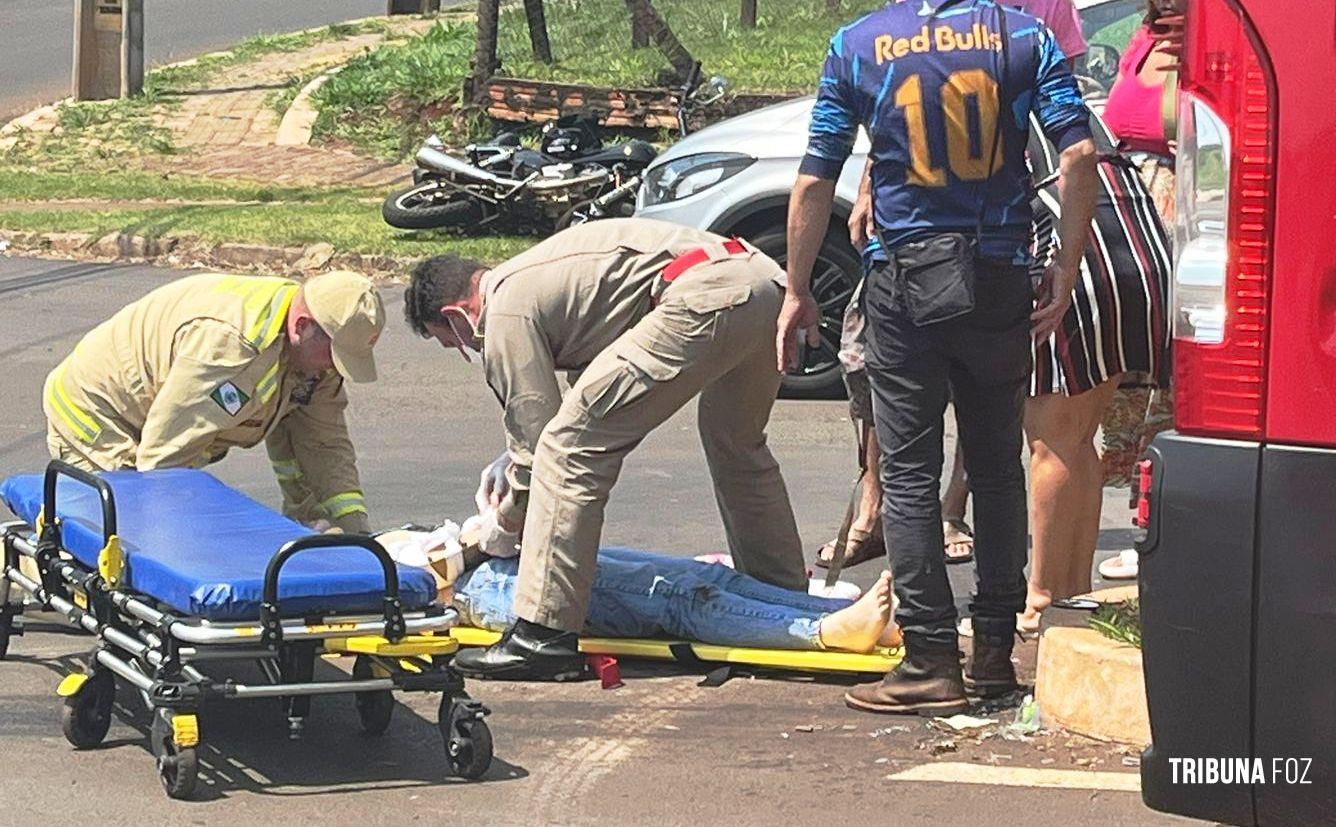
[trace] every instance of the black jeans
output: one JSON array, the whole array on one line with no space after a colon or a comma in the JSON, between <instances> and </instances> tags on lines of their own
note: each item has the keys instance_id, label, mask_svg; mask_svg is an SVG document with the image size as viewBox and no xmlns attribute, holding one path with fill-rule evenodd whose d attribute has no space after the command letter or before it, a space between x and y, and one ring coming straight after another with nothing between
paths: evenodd
<instances>
[{"instance_id":1,"label":"black jeans","mask_svg":"<svg viewBox=\"0 0 1336 827\"><path fill-rule=\"evenodd\" d=\"M889 273L873 271L862 295L867 322L867 367L871 382L875 425L881 449L882 518L899 607L896 618L911 646L956 646L955 605L946 570L939 496L943 457L943 419L950 389L974 500L977 588L971 608L977 628L992 634L1011 633L1026 596L1027 516L1025 482L1021 464L1023 413L1032 361L1028 316L1032 308L1032 287L1025 268L979 261L976 268L975 309L966 315L924 327L913 326L897 299Z\"/></svg>"}]
</instances>

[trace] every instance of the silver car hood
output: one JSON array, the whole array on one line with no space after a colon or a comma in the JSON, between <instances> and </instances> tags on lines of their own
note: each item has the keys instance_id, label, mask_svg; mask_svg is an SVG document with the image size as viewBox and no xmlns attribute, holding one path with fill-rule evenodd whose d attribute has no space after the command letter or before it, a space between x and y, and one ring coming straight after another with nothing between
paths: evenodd
<instances>
[{"instance_id":1,"label":"silver car hood","mask_svg":"<svg viewBox=\"0 0 1336 827\"><path fill-rule=\"evenodd\" d=\"M740 152L759 158L801 157L806 149L808 125L815 97L809 95L769 106L716 123L679 141L656 159L655 166L680 157L708 152Z\"/></svg>"}]
</instances>

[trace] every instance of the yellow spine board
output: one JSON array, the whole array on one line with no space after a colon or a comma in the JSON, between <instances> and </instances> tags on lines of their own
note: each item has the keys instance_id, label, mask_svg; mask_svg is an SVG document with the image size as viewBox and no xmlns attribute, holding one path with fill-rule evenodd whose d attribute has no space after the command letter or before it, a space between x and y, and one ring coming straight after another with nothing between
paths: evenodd
<instances>
[{"instance_id":1,"label":"yellow spine board","mask_svg":"<svg viewBox=\"0 0 1336 827\"><path fill-rule=\"evenodd\" d=\"M888 672L898 664L902 656L901 649L879 649L869 654L823 651L776 650L720 646L689 641L689 646L696 657L707 662L729 663L805 671L875 673ZM673 648L682 642L662 640L584 637L580 642L580 651L585 653L660 660L674 660ZM500 639L500 633L468 627L454 627L450 633L462 646L488 646Z\"/></svg>"}]
</instances>

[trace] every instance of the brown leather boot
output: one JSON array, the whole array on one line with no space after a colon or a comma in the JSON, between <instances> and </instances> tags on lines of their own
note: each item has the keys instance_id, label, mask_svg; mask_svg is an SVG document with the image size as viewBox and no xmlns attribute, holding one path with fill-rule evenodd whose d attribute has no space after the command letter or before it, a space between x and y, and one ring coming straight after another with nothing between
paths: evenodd
<instances>
[{"instance_id":1,"label":"brown leather boot","mask_svg":"<svg viewBox=\"0 0 1336 827\"><path fill-rule=\"evenodd\" d=\"M1020 688L1011 658L1015 636L1014 622L987 620L976 617L973 623L974 630L972 655L965 671L964 685L969 694L984 698L1000 697Z\"/></svg>"},{"instance_id":2,"label":"brown leather boot","mask_svg":"<svg viewBox=\"0 0 1336 827\"><path fill-rule=\"evenodd\" d=\"M962 680L959 651L954 647L925 647L906 640L906 656L880 683L858 686L845 694L846 704L851 708L871 712L889 714L949 715L966 711L969 707Z\"/></svg>"}]
</instances>

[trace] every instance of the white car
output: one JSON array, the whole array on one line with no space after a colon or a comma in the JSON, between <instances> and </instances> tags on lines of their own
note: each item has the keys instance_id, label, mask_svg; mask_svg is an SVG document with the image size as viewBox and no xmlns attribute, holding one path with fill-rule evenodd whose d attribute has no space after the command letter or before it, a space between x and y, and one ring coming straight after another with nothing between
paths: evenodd
<instances>
[{"instance_id":1,"label":"white car","mask_svg":"<svg viewBox=\"0 0 1336 827\"><path fill-rule=\"evenodd\" d=\"M723 234L744 237L782 264L785 260L787 203L806 144L810 114L815 98L808 96L777 104L718 123L687 137L659 156L647 171L637 198L636 215L680 223ZM800 367L785 378L784 393L790 396L832 396L843 392L837 356L843 311L861 274L861 260L849 242L846 225L870 144L862 132L836 186L834 217L813 271L812 288L823 314L820 346L802 350ZM1099 98L1116 75L1119 53L1125 47L1144 10L1143 0L1076 0L1085 34L1092 48L1077 70L1088 96Z\"/></svg>"}]
</instances>

